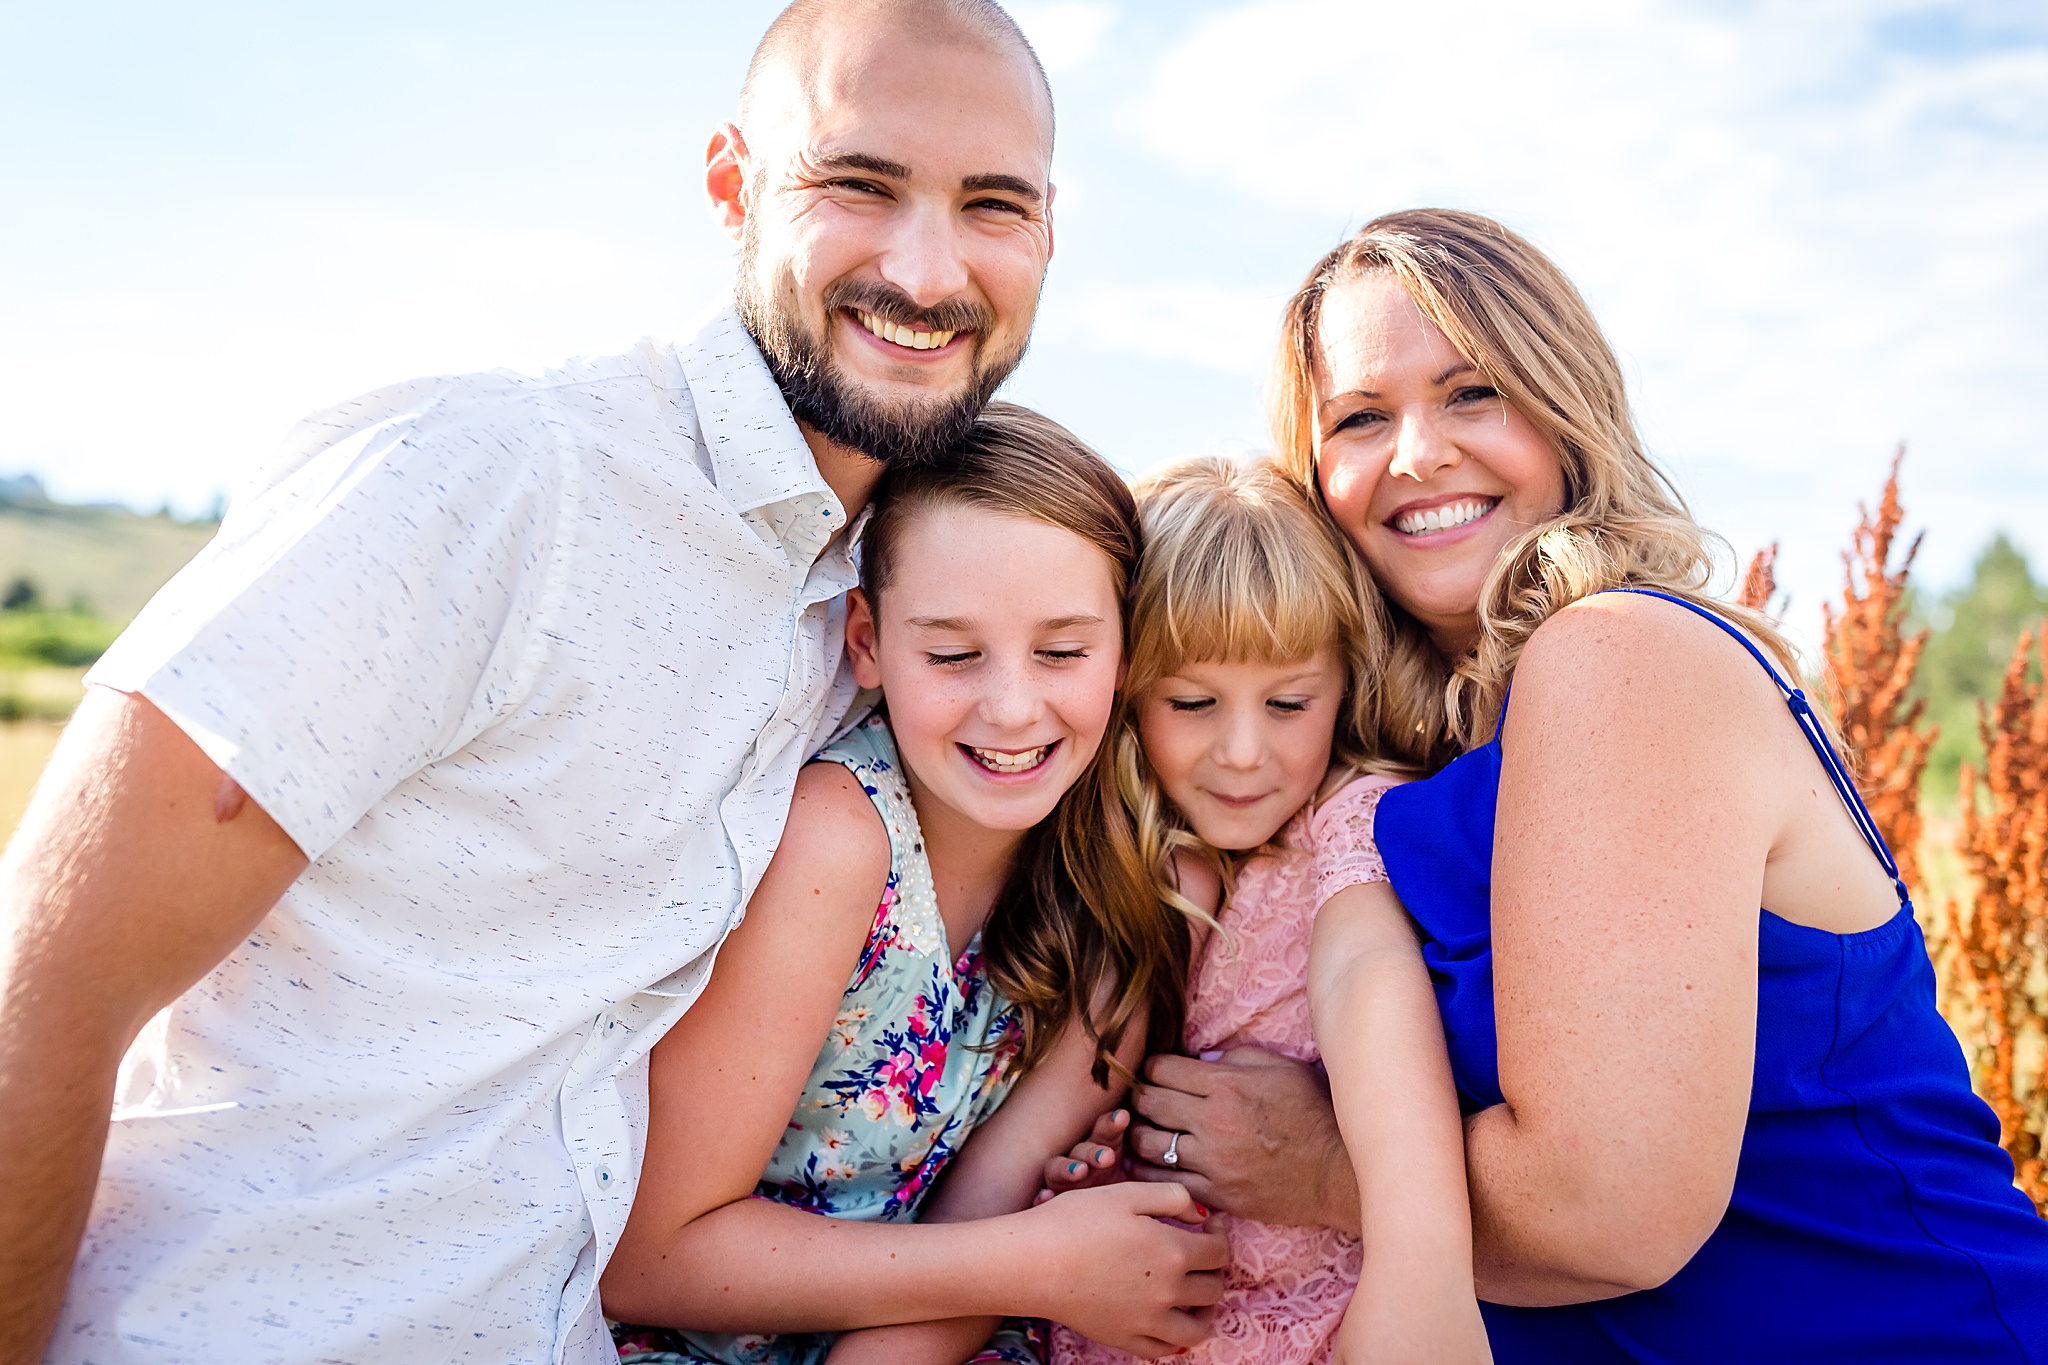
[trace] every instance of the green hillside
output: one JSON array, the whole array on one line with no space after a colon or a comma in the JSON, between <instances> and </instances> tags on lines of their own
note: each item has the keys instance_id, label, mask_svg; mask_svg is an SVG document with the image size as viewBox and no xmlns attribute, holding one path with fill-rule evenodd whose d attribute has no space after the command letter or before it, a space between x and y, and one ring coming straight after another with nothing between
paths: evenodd
<instances>
[{"instance_id":1,"label":"green hillside","mask_svg":"<svg viewBox=\"0 0 2048 1365\"><path fill-rule=\"evenodd\" d=\"M38 500L0 498L0 586L26 580L34 586L42 602L55 609L77 609L122 624L131 618L150 597L211 538L218 526L212 522L181 522L166 516L144 516L120 509L73 506Z\"/></svg>"}]
</instances>

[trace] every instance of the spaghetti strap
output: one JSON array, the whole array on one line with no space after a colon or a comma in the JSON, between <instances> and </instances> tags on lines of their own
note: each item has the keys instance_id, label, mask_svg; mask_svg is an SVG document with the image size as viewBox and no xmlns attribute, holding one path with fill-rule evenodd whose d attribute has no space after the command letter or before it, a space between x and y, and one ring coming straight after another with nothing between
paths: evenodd
<instances>
[{"instance_id":1,"label":"spaghetti strap","mask_svg":"<svg viewBox=\"0 0 2048 1365\"><path fill-rule=\"evenodd\" d=\"M1776 666L1747 635L1716 613L1675 595L1641 587L1620 587L1604 591L1630 593L1658 598L1675 604L1715 624L1744 647L1766 671L1780 691L1801 730L1822 763L1863 838L1893 882L1900 904L1910 904L1910 896L1889 848L1854 783L1853 777L1827 736L1803 691L1791 685L1779 672Z\"/></svg>"}]
</instances>

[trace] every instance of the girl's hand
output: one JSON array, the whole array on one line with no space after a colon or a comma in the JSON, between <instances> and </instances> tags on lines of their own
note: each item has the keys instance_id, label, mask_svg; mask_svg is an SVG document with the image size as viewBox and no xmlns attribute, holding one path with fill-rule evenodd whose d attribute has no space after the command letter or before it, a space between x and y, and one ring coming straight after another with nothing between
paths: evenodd
<instances>
[{"instance_id":1,"label":"girl's hand","mask_svg":"<svg viewBox=\"0 0 2048 1365\"><path fill-rule=\"evenodd\" d=\"M1200 1217L1199 1207L1182 1186L1123 1183L1100 1189L1079 1190L1046 1201L1018 1218L1029 1239L1016 1259L1021 1273L1035 1267L1039 1274L1019 1286L1031 1315L1051 1318L1105 1345L1150 1359L1198 1344L1210 1334L1207 1310L1221 1298L1230 1245L1220 1232L1179 1229L1161 1219L1193 1223Z\"/></svg>"},{"instance_id":2,"label":"girl's hand","mask_svg":"<svg viewBox=\"0 0 2048 1365\"><path fill-rule=\"evenodd\" d=\"M1117 1183L1125 1179L1122 1160L1130 1119L1129 1111L1120 1107L1098 1117L1088 1137L1063 1156L1054 1156L1046 1162L1044 1177L1045 1188L1040 1191L1035 1202L1042 1203L1058 1194Z\"/></svg>"}]
</instances>

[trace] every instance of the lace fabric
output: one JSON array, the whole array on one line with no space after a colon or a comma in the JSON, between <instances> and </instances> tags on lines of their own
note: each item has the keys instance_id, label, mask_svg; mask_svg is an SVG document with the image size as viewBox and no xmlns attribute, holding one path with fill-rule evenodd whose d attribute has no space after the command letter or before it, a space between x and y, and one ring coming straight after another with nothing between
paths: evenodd
<instances>
[{"instance_id":1,"label":"lace fabric","mask_svg":"<svg viewBox=\"0 0 2048 1365\"><path fill-rule=\"evenodd\" d=\"M1253 859L1242 868L1221 922L1228 932L1210 936L1195 967L1183 1040L1190 1055L1253 1046L1319 1064L1305 986L1312 928L1322 904L1345 887L1387 879L1373 836L1374 812L1392 780L1370 775L1350 782L1325 802L1297 814L1277 837L1278 852ZM1233 1255L1211 1338L1175 1359L1195 1365L1313 1365L1330 1360L1331 1344L1358 1278L1362 1252L1357 1238L1325 1228L1274 1225L1224 1217ZM1059 1365L1118 1365L1138 1359L1055 1326L1052 1359Z\"/></svg>"}]
</instances>

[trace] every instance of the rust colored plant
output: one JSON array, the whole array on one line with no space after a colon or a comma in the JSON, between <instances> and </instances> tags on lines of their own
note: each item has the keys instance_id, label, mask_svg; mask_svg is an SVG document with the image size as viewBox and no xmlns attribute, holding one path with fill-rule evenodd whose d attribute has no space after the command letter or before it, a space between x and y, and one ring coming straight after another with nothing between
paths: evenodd
<instances>
[{"instance_id":1,"label":"rust colored plant","mask_svg":"<svg viewBox=\"0 0 2048 1365\"><path fill-rule=\"evenodd\" d=\"M1921 832L1919 788L1938 729L1920 729L1924 701L1907 699L1928 632L1906 638L1902 632L1908 576L1921 542L1916 535L1894 569L1893 552L1903 514L1898 498L1898 475L1905 448L1897 450L1875 515L1861 507L1852 550L1843 555L1846 579L1840 610L1823 604L1827 669L1825 683L1829 708L1857 766L1862 794L1910 889L1920 889L1918 850Z\"/></svg>"},{"instance_id":2,"label":"rust colored plant","mask_svg":"<svg viewBox=\"0 0 2048 1365\"><path fill-rule=\"evenodd\" d=\"M1738 605L1770 615L1776 614L1772 609L1772 600L1776 595L1775 563L1779 552L1779 543L1773 542L1770 546L1756 552L1749 563L1736 598Z\"/></svg>"},{"instance_id":3,"label":"rust colored plant","mask_svg":"<svg viewBox=\"0 0 2048 1365\"><path fill-rule=\"evenodd\" d=\"M2048 1218L2048 975L2048 798L2048 682L2029 679L2031 635L2021 636L1998 699L1988 710L1980 704L1980 734L1985 748L1984 799L1980 801L1977 771L1963 767L1960 849L1974 884L1967 921L1953 899L1946 904L1949 933L1953 944L1952 997L1977 1017L1977 1088L1998 1116L2002 1144L2013 1158L2018 1185ZM2048 664L2048 634L2042 635L2040 656Z\"/></svg>"}]
</instances>

